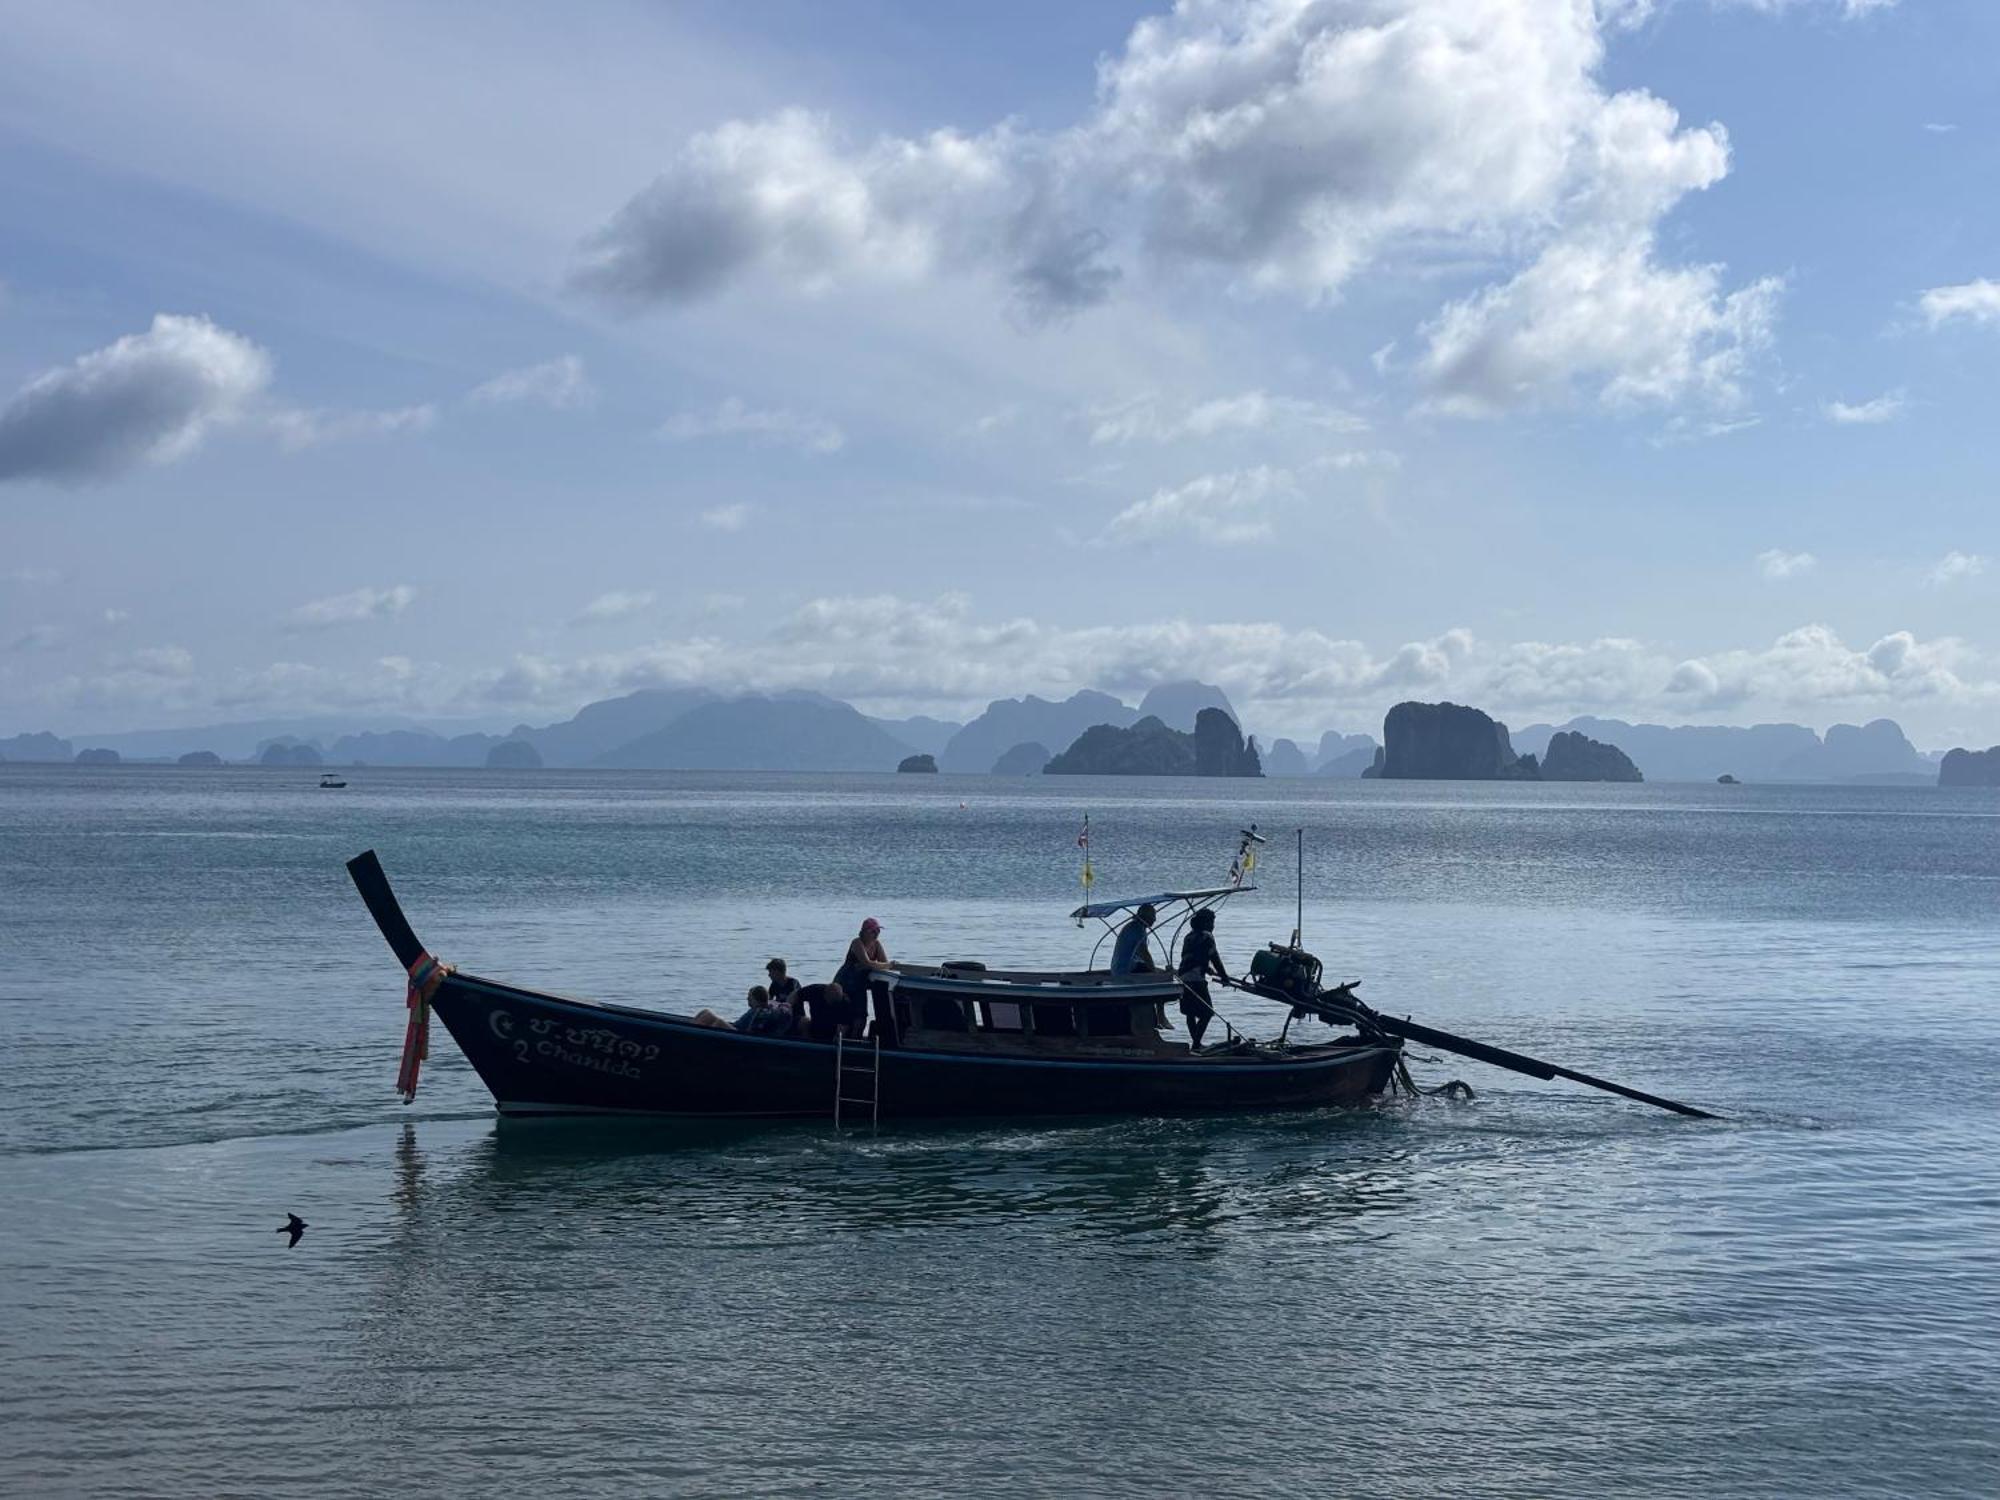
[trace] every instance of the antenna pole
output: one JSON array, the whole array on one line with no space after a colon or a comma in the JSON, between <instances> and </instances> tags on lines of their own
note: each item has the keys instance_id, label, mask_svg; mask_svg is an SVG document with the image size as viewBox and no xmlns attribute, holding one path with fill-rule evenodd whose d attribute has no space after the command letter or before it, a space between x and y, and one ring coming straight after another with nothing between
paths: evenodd
<instances>
[{"instance_id":1,"label":"antenna pole","mask_svg":"<svg viewBox=\"0 0 2000 1500\"><path fill-rule=\"evenodd\" d=\"M1303 826L1297 828L1297 909L1296 922L1292 942L1293 947L1299 947L1302 942L1303 914Z\"/></svg>"}]
</instances>

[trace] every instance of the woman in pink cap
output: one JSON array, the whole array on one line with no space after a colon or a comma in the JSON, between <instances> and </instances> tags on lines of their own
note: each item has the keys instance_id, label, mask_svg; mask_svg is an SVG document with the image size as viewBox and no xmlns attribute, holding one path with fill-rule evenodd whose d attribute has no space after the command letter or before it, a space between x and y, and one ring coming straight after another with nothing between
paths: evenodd
<instances>
[{"instance_id":1,"label":"woman in pink cap","mask_svg":"<svg viewBox=\"0 0 2000 1500\"><path fill-rule=\"evenodd\" d=\"M846 1021L850 1035L859 1035L868 1014L870 973L872 969L887 966L891 961L880 936L882 929L880 922L872 916L864 920L856 937L849 943L845 956L834 981L847 999Z\"/></svg>"}]
</instances>

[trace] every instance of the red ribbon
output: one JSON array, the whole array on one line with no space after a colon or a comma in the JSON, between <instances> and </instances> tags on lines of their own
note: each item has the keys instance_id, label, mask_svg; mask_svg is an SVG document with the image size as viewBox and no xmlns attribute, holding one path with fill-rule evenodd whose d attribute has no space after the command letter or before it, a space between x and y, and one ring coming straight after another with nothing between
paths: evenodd
<instances>
[{"instance_id":1,"label":"red ribbon","mask_svg":"<svg viewBox=\"0 0 2000 1500\"><path fill-rule=\"evenodd\" d=\"M428 1055L430 1000L449 970L426 952L421 952L408 968L409 980L406 1001L409 1013L397 1086L406 1105L412 1102L417 1088L421 1065Z\"/></svg>"}]
</instances>

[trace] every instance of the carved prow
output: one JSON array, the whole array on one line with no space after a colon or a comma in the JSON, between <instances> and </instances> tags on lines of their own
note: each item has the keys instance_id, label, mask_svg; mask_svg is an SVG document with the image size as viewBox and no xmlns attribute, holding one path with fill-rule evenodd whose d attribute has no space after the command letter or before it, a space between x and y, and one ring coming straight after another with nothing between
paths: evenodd
<instances>
[{"instance_id":1,"label":"carved prow","mask_svg":"<svg viewBox=\"0 0 2000 1500\"><path fill-rule=\"evenodd\" d=\"M349 860L346 868L383 937L406 970L426 951L415 935L398 902L374 851L369 850Z\"/></svg>"}]
</instances>

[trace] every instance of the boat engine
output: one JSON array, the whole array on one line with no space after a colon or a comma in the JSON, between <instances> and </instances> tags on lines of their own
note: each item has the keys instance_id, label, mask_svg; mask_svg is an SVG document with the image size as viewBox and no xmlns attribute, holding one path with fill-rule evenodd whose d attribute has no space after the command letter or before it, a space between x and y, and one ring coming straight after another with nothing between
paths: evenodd
<instances>
[{"instance_id":1,"label":"boat engine","mask_svg":"<svg viewBox=\"0 0 2000 1500\"><path fill-rule=\"evenodd\" d=\"M1278 994L1295 1001L1292 1020L1315 1015L1328 1024L1336 1024L1322 1007L1312 1003L1321 995L1322 963L1316 956L1297 946L1273 942L1253 955L1250 967L1250 978L1268 993Z\"/></svg>"}]
</instances>

